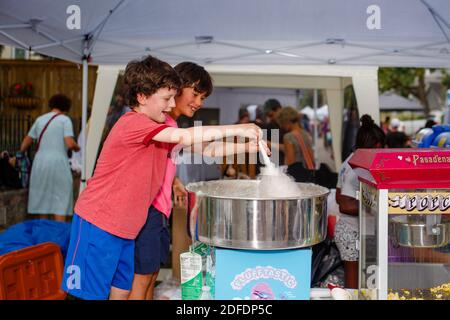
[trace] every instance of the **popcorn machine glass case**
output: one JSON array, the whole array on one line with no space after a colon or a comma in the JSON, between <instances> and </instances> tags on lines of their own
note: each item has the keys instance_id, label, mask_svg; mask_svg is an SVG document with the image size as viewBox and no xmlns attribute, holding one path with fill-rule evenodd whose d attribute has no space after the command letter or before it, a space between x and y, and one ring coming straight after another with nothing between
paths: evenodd
<instances>
[{"instance_id":1,"label":"popcorn machine glass case","mask_svg":"<svg viewBox=\"0 0 450 320\"><path fill-rule=\"evenodd\" d=\"M360 237L359 294L361 299L417 299L450 300L450 151L442 149L358 149L349 162L360 179L359 201L360 205Z\"/></svg>"}]
</instances>

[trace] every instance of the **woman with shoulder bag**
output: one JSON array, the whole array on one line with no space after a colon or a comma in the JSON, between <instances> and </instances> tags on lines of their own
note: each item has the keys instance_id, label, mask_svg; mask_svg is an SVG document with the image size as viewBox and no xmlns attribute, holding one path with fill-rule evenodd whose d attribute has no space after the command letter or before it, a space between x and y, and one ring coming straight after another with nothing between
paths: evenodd
<instances>
[{"instance_id":1,"label":"woman with shoulder bag","mask_svg":"<svg viewBox=\"0 0 450 320\"><path fill-rule=\"evenodd\" d=\"M31 171L29 190L28 209L28 214L38 214L42 218L47 218L47 215L54 215L54 220L62 222L66 222L66 217L72 215L73 211L73 184L68 155L67 154L68 150L79 151L80 149L74 138L73 127L70 118L66 115L71 107L71 100L66 96L62 94L56 94L49 99L49 107L51 111L37 118L21 145L20 152L25 152L31 145L33 140L37 140L37 148Z\"/></svg>"}]
</instances>

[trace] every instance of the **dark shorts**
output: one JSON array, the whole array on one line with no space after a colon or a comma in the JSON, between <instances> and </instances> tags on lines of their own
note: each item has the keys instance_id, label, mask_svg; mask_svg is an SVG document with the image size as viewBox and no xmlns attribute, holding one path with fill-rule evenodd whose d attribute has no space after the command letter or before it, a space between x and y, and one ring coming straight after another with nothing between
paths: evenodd
<instances>
[{"instance_id":1,"label":"dark shorts","mask_svg":"<svg viewBox=\"0 0 450 320\"><path fill-rule=\"evenodd\" d=\"M135 240L135 255L134 259L135 271L136 274L149 274L159 271L161 265L165 264L167 260L170 248L170 241L169 226L167 217L152 206L148 210L148 216L144 226Z\"/></svg>"}]
</instances>

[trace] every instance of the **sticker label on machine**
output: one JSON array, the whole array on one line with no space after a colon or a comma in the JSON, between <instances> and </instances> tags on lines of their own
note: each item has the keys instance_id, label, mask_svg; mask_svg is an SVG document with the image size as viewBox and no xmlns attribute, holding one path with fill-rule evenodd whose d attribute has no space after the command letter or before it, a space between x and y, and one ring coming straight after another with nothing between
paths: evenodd
<instances>
[{"instance_id":1,"label":"sticker label on machine","mask_svg":"<svg viewBox=\"0 0 450 320\"><path fill-rule=\"evenodd\" d=\"M450 214L450 192L432 192L434 193L426 192L390 192L388 195L388 213L391 214Z\"/></svg>"}]
</instances>

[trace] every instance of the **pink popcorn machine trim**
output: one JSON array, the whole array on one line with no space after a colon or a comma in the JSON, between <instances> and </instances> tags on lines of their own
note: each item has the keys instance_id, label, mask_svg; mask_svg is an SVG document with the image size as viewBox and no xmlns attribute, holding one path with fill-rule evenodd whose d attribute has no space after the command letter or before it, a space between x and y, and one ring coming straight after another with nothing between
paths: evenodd
<instances>
[{"instance_id":1,"label":"pink popcorn machine trim","mask_svg":"<svg viewBox=\"0 0 450 320\"><path fill-rule=\"evenodd\" d=\"M359 176L360 181L371 185L379 189L397 189L404 188L408 189L427 188L448 188L450 185L450 149L435 149L358 149L350 160L349 164Z\"/></svg>"}]
</instances>

